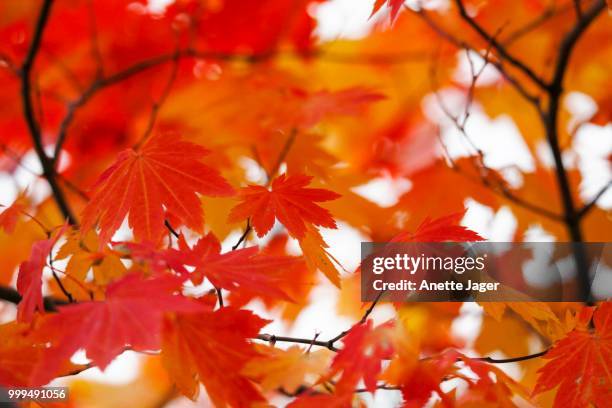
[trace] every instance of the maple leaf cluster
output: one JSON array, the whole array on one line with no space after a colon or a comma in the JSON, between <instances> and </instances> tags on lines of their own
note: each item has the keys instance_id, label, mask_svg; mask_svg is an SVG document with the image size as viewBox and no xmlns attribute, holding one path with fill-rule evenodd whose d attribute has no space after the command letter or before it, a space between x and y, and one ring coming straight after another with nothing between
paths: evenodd
<instances>
[{"instance_id":1,"label":"maple leaf cluster","mask_svg":"<svg viewBox=\"0 0 612 408\"><path fill-rule=\"evenodd\" d=\"M553 256L573 261L586 303L509 302L388 304L385 313L377 314L381 301L360 302L360 267L345 267L335 246L349 245L351 234L373 242L473 242L492 238L489 230L466 228L466 205L473 202L495 214L512 214L512 241L526 241L537 228L560 242L610 242L610 212L603 203L610 181L595 192L585 192L588 159L610 169L610 151L590 159L581 156L577 134L610 136L612 30L604 1L450 1L445 6L389 0L372 1L371 30L359 39L317 39L316 11L332 3L325 0L174 0L161 7L145 0L24 0L0 2L0 381L0 389L65 384L70 387L70 407L163 406L181 397L218 407L291 406L349 407L382 404L382 392L404 407L504 406L605 407L612 398L612 305L606 283L591 286L581 247ZM530 165L497 165L474 140L472 117L512 121ZM355 324L295 338L270 327L298 333L321 288L334 291L338 308L321 313L315 319L349 318ZM139 355L139 373L126 384L104 384L87 378L90 369L104 369L129 352ZM363 188L381 180L396 187L389 202L368 198ZM594 107L589 115L576 115L567 102L569 94L586 96ZM481 325L465 339L455 329L476 313ZM447 146L451 132L468 148L459 155ZM433 100L444 119L435 118L428 106ZM457 78L466 64L467 78ZM357 260L358 245L349 251ZM601 263L611 266L608 253Z\"/></svg>"}]
</instances>

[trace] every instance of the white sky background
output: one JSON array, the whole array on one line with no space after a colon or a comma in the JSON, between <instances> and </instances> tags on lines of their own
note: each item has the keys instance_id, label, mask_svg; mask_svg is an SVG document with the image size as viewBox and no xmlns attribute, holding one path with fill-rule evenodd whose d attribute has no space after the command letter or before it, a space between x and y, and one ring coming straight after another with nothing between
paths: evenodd
<instances>
[{"instance_id":1,"label":"white sky background","mask_svg":"<svg viewBox=\"0 0 612 408\"><path fill-rule=\"evenodd\" d=\"M485 153L488 165L494 168L513 163L525 172L534 168L520 134L508 116L490 120L476 105L467 125L467 130L473 141ZM565 157L569 165L578 165L585 175L581 193L587 199L592 196L612 177L605 159L612 151L612 125L606 127L584 126L576 136L576 154ZM265 328L264 332L309 338L319 331L321 339L329 339L352 325L353 321L336 316L335 309L337 290L330 284L324 283L312 293L312 304L302 314L292 328L287 328L277 320ZM313 10L319 22L316 35L321 39L357 38L366 34L372 23L368 18L372 9L373 0L333 0ZM503 208L496 212L469 199L466 203L468 210L463 223L487 238L496 241L509 241L517 224L509 209ZM332 252L347 270L354 270L359 261L360 242L368 239L349 226L340 224L338 230L323 231ZM0 173L0 204L10 204L19 190L28 187L31 195L40 200L49 194L48 186L26 171L18 169L14 176ZM137 374L139 355L129 352L123 354L102 373L96 369L90 369L78 376L117 384L129 381ZM363 196L384 206L393 205L408 187L410 182L379 178L356 190ZM428 118L440 124L445 142L453 155L465 154L465 143L436 104L435 98L425 98L423 108ZM471 305L466 307L468 313L453 326L458 336L472 338L476 335L480 325L479 306ZM566 104L577 120L587 116L597 107L587 95L571 94L564 99ZM398 393L378 392L375 401L375 407L394 407L400 401ZM372 316L378 324L393 315L389 305L378 305ZM29 170L41 171L35 153L31 152L23 158L23 163ZM546 240L551 238L535 227L530 240ZM464 58L457 73L457 79L461 80L467 73L467 63ZM266 313L258 303L249 306L265 317L274 318L275 314ZM451 104L462 101L450 90L443 95ZM608 192L600 201L607 207L612 206L612 193ZM169 0L152 0L153 7L160 11ZM551 163L549 150L544 145L540 155L546 162ZM490 71L483 74L482 81L495 80L497 73ZM517 366L510 364L502 366L512 375L517 375ZM187 400L177 399L171 407L189 406ZM234 242L236 237L230 237L228 241Z\"/></svg>"}]
</instances>

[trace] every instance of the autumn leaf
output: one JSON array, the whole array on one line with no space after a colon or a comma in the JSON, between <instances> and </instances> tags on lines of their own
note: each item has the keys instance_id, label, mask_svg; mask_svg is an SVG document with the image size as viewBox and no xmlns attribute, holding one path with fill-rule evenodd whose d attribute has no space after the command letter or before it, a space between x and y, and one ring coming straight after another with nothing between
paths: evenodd
<instances>
[{"instance_id":1,"label":"autumn leaf","mask_svg":"<svg viewBox=\"0 0 612 408\"><path fill-rule=\"evenodd\" d=\"M552 348L543 358L550 360L538 371L540 375L532 394L538 394L558 386L554 407L587 407L592 404L596 406L608 406L612 393L612 302L604 302L595 310L593 318L594 329L590 330L586 325L573 330L564 338L555 343Z\"/></svg>"},{"instance_id":2,"label":"autumn leaf","mask_svg":"<svg viewBox=\"0 0 612 408\"><path fill-rule=\"evenodd\" d=\"M336 229L336 224L330 212L314 203L337 199L339 195L331 191L315 188L305 188L311 182L312 177L301 175L290 176L282 175L272 181L270 190L263 186L251 185L241 190L240 197L242 202L233 208L229 216L229 222L237 222L250 218L251 222L259 237L263 237L272 227L275 219L279 220L293 237L299 239L303 238L306 232L306 225L313 225Z\"/></svg>"},{"instance_id":3,"label":"autumn leaf","mask_svg":"<svg viewBox=\"0 0 612 408\"><path fill-rule=\"evenodd\" d=\"M301 106L300 117L294 121L307 128L311 127L327 116L336 115L354 115L359 113L363 108L367 104L381 100L385 98L381 93L366 89L356 87L333 92L324 90L313 93L309 95L304 94ZM302 92L297 94L301 96Z\"/></svg>"},{"instance_id":4,"label":"autumn leaf","mask_svg":"<svg viewBox=\"0 0 612 408\"><path fill-rule=\"evenodd\" d=\"M313 393L313 395L305 395L303 394L296 399L287 406L289 408L308 408L312 407L329 408L340 408L351 407L353 399L355 398L353 394L329 394L317 395Z\"/></svg>"},{"instance_id":5,"label":"autumn leaf","mask_svg":"<svg viewBox=\"0 0 612 408\"><path fill-rule=\"evenodd\" d=\"M245 310L239 310L229 306L216 311L206 311L199 313L177 313L164 321L162 356L165 366L181 393L195 400L199 391L198 381L203 383L210 398L216 407L240 406L250 406L254 403L265 401L263 397L253 383L240 373L248 361L259 355L249 339L256 336L268 322Z\"/></svg>"},{"instance_id":6,"label":"autumn leaf","mask_svg":"<svg viewBox=\"0 0 612 408\"><path fill-rule=\"evenodd\" d=\"M74 229L67 234L65 242L59 249L55 257L57 261L67 259L67 263L64 269L62 283L66 290L78 299L88 299L89 295L85 289L89 271L93 272L92 281L93 285L105 285L122 276L126 273L126 269L120 259L120 255L105 245L101 246L98 237L94 231L90 231L83 236L78 230Z\"/></svg>"},{"instance_id":7,"label":"autumn leaf","mask_svg":"<svg viewBox=\"0 0 612 408\"><path fill-rule=\"evenodd\" d=\"M143 242L113 242L114 249L119 252L127 252L136 263L144 270L149 270L154 274L158 274L162 275L166 273L171 269L180 274L186 275L188 272L185 266L187 260L185 254L174 248L161 249L156 245L149 241ZM184 237L182 236L179 238L184 241Z\"/></svg>"},{"instance_id":8,"label":"autumn leaf","mask_svg":"<svg viewBox=\"0 0 612 408\"><path fill-rule=\"evenodd\" d=\"M216 171L203 164L201 158L209 152L202 147L189 142L177 140L170 134L156 134L143 144L141 148L125 150L119 154L117 161L102 174L93 188L94 194L84 211L81 229L82 233L88 232L98 222L101 244L108 242L129 212L129 225L133 228L136 239L156 242L164 233L164 209L185 223L189 228L200 232L203 227L203 216L199 199L196 193L213 196L228 196L233 194L233 189Z\"/></svg>"},{"instance_id":9,"label":"autumn leaf","mask_svg":"<svg viewBox=\"0 0 612 408\"><path fill-rule=\"evenodd\" d=\"M278 279L277 284L279 290L285 293L292 301L288 302L282 298L266 292L256 293L249 291L231 291L228 298L230 303L237 307L242 307L248 304L255 299L260 299L265 305L268 310L274 310L281 307L283 319L289 324L294 321L297 316L308 303L310 293L316 284L316 269L309 268L301 257L291 256L292 262L280 271L280 275L284 276L284 279ZM287 257L287 248L288 236L284 234L277 234L271 238L264 248L259 253L265 256ZM279 273L268 271L269 274L277 274Z\"/></svg>"},{"instance_id":10,"label":"autumn leaf","mask_svg":"<svg viewBox=\"0 0 612 408\"><path fill-rule=\"evenodd\" d=\"M55 371L57 367L67 360L79 349L84 349L88 358L97 366L103 369L118 355L128 348L137 351L155 350L160 347L160 335L164 313L172 311L197 311L202 309L198 303L177 293L180 289L184 279L170 275L147 279L142 278L138 273L132 273L109 285L106 292L106 300L84 302L59 307L59 312L47 315L37 328L35 336L52 343L33 375L33 382L44 383L50 379L49 375Z\"/></svg>"},{"instance_id":11,"label":"autumn leaf","mask_svg":"<svg viewBox=\"0 0 612 408\"><path fill-rule=\"evenodd\" d=\"M485 240L479 234L459 224L465 213L464 211L434 219L426 218L418 227L414 233L406 232L400 234L393 238L390 242L442 242L446 241L463 242L480 241Z\"/></svg>"},{"instance_id":12,"label":"autumn leaf","mask_svg":"<svg viewBox=\"0 0 612 408\"><path fill-rule=\"evenodd\" d=\"M291 300L283 290L281 282L289 277L288 273L297 261L294 257L282 256L271 256L259 253L259 248L255 246L221 253L221 245L213 234L208 234L202 238L190 249L183 238L179 243L182 251L187 254L186 263L196 267L190 277L194 283L199 284L206 278L215 286L233 291L239 290L254 294L263 294L285 300Z\"/></svg>"},{"instance_id":13,"label":"autumn leaf","mask_svg":"<svg viewBox=\"0 0 612 408\"><path fill-rule=\"evenodd\" d=\"M298 346L293 346L285 350L273 347L262 347L257 349L264 355L251 359L242 370L242 374L257 379L264 391L272 391L279 388L293 395L302 385L307 387L324 374L332 357L332 353L329 349L306 350Z\"/></svg>"},{"instance_id":14,"label":"autumn leaf","mask_svg":"<svg viewBox=\"0 0 612 408\"><path fill-rule=\"evenodd\" d=\"M365 323L354 325L342 340L344 346L332 361L330 376L341 372L341 376L336 385L336 393L341 395L353 392L360 380L364 382L366 389L372 393L376 388L378 376L382 369L382 361L389 358L395 349L392 339L393 322L388 322L378 326L374 327L372 320L368 319Z\"/></svg>"},{"instance_id":15,"label":"autumn leaf","mask_svg":"<svg viewBox=\"0 0 612 408\"><path fill-rule=\"evenodd\" d=\"M372 16L381 9L385 4L390 10L390 15L391 21L395 20L400 10L404 4L405 0L376 0L373 10L371 14Z\"/></svg>"},{"instance_id":16,"label":"autumn leaf","mask_svg":"<svg viewBox=\"0 0 612 408\"><path fill-rule=\"evenodd\" d=\"M35 311L44 312L44 308L42 290L42 276L43 270L54 246L64 232L66 225L59 230L53 236L45 240L38 241L33 244L29 259L20 265L17 281L17 289L22 297L22 299L18 306L18 312L17 317L19 321L28 322L33 319Z\"/></svg>"},{"instance_id":17,"label":"autumn leaf","mask_svg":"<svg viewBox=\"0 0 612 408\"><path fill-rule=\"evenodd\" d=\"M102 408L122 406L134 406L146 408L153 408L170 395L174 395L173 386L162 364L160 356L146 356L139 367L140 375L128 382L112 383L82 378L75 379L70 382L70 401L77 406L86 406L90 408Z\"/></svg>"},{"instance_id":18,"label":"autumn leaf","mask_svg":"<svg viewBox=\"0 0 612 408\"><path fill-rule=\"evenodd\" d=\"M401 388L403 399L403 406L413 408L421 407L427 403L434 393L441 398L441 406L452 406L452 399L441 389L440 385L444 379L453 376L461 378L454 366L457 360L457 354L448 351L434 358L415 362L406 361L403 363L409 363L405 375L401 382Z\"/></svg>"},{"instance_id":19,"label":"autumn leaf","mask_svg":"<svg viewBox=\"0 0 612 408\"><path fill-rule=\"evenodd\" d=\"M20 194L12 204L4 209L0 215L0 228L4 230L7 234L11 234L14 230L17 223L19 217L27 207L28 200L25 194Z\"/></svg>"},{"instance_id":20,"label":"autumn leaf","mask_svg":"<svg viewBox=\"0 0 612 408\"><path fill-rule=\"evenodd\" d=\"M359 241L384 243L471 242L486 238L520 241L599 243L610 242L609 176L612 159L607 142L612 114L610 69L612 28L605 1L434 1L370 0L371 15L359 23L357 3L345 8L330 0L270 0L84 1L25 0L0 2L0 339L0 390L50 384L70 387L68 401L47 406L150 408L171 405L235 407L349 408L392 403L407 407L610 406L610 311L607 282L598 273L592 289L595 307L565 302L540 302L502 285L496 295L516 295L517 302L495 302L495 295L475 294L482 307L467 302L405 303L362 302ZM554 249L553 258L583 267L580 254ZM498 272L517 268L522 256L494 263ZM275 321L261 334L267 322L248 309L263 309ZM604 247L599 265L610 266L612 259ZM58 226L68 220L70 231L59 238ZM82 353L89 363L72 364ZM244 187L236 199L232 186ZM19 193L13 205L5 199Z\"/></svg>"},{"instance_id":21,"label":"autumn leaf","mask_svg":"<svg viewBox=\"0 0 612 408\"><path fill-rule=\"evenodd\" d=\"M560 323L559 319L551 309L549 305L543 302L537 302L522 301L518 302L484 302L480 303L486 313L497 321L501 321L501 319L507 309L511 310L520 316L535 329L543 335L548 336L555 331Z\"/></svg>"},{"instance_id":22,"label":"autumn leaf","mask_svg":"<svg viewBox=\"0 0 612 408\"><path fill-rule=\"evenodd\" d=\"M3 386L16 387L32 386L37 384L32 383L32 374L40 363L46 351L46 344L41 341L37 341L30 336L33 327L28 323L13 322L0 325L0 382ZM74 364L68 361L47 376L51 377L59 376L84 368L80 365Z\"/></svg>"},{"instance_id":23,"label":"autumn leaf","mask_svg":"<svg viewBox=\"0 0 612 408\"><path fill-rule=\"evenodd\" d=\"M336 266L341 264L330 254L328 250L329 246L323 239L317 229L313 227L309 227L304 237L298 242L302 251L307 265L311 271L315 271L320 270L336 287L340 287L340 276Z\"/></svg>"},{"instance_id":24,"label":"autumn leaf","mask_svg":"<svg viewBox=\"0 0 612 408\"><path fill-rule=\"evenodd\" d=\"M466 356L454 350L447 350L433 357L419 360L401 386L404 402L403 406L418 408L427 403L433 394L437 395L441 400L440 406L444 407L461 406L488 406L515 407L514 396L528 397L527 390L501 370L493 365ZM456 396L454 390L446 391L440 387L441 383L452 379L459 380L467 385L467 389L462 393ZM460 370L461 366L468 368L473 375L467 374L464 370Z\"/></svg>"}]
</instances>

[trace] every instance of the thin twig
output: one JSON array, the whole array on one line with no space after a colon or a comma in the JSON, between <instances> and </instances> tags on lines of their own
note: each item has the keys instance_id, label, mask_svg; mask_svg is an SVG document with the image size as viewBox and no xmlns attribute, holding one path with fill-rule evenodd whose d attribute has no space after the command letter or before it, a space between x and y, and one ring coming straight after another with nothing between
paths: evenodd
<instances>
[{"instance_id":1,"label":"thin twig","mask_svg":"<svg viewBox=\"0 0 612 408\"><path fill-rule=\"evenodd\" d=\"M462 19L466 22L486 41L491 44L503 60L507 61L522 72L536 84L543 89L547 87L547 83L537 75L523 62L519 60L508 52L507 49L494 38L473 18L469 16L465 8L462 0L455 0L455 3L459 10L459 13Z\"/></svg>"},{"instance_id":2,"label":"thin twig","mask_svg":"<svg viewBox=\"0 0 612 408\"><path fill-rule=\"evenodd\" d=\"M52 274L53 277L61 291L68 300L69 303L73 303L74 299L72 295L65 287L57 274L55 269L53 265L53 260L52 253L50 252L48 257L49 261L49 266L51 270Z\"/></svg>"},{"instance_id":3,"label":"thin twig","mask_svg":"<svg viewBox=\"0 0 612 408\"><path fill-rule=\"evenodd\" d=\"M232 246L232 250L236 250L247 238L249 234L252 229L252 227L250 223L250 219L247 219L246 227L245 227L244 231L236 243Z\"/></svg>"},{"instance_id":4,"label":"thin twig","mask_svg":"<svg viewBox=\"0 0 612 408\"><path fill-rule=\"evenodd\" d=\"M576 217L580 219L587 215L590 210L594 208L598 201L607 191L612 185L612 179L604 187L586 204L580 209L576 213Z\"/></svg>"},{"instance_id":5,"label":"thin twig","mask_svg":"<svg viewBox=\"0 0 612 408\"><path fill-rule=\"evenodd\" d=\"M502 364L516 362L524 361L544 356L549 350L549 348L540 352L535 353L527 355L517 357L502 359L498 359L490 357L484 357L472 358L473 360L484 361L489 363L498 364Z\"/></svg>"},{"instance_id":6,"label":"thin twig","mask_svg":"<svg viewBox=\"0 0 612 408\"><path fill-rule=\"evenodd\" d=\"M168 230L175 238L179 238L180 234L175 230L167 219L165 221L164 219L164 224Z\"/></svg>"},{"instance_id":7,"label":"thin twig","mask_svg":"<svg viewBox=\"0 0 612 408\"><path fill-rule=\"evenodd\" d=\"M268 177L268 184L270 183L277 173L292 147L297 135L297 128L292 128L290 133L278 156L276 161L272 167L267 173Z\"/></svg>"},{"instance_id":8,"label":"thin twig","mask_svg":"<svg viewBox=\"0 0 612 408\"><path fill-rule=\"evenodd\" d=\"M384 290L379 292L377 296L363 315L359 322L355 325L360 325L365 323L384 293L386 292ZM347 330L342 332L335 337L329 340L328 342L330 346L333 346L335 342L336 342L347 336L352 328Z\"/></svg>"},{"instance_id":9,"label":"thin twig","mask_svg":"<svg viewBox=\"0 0 612 408\"><path fill-rule=\"evenodd\" d=\"M581 19L583 17L581 5L581 0L573 0L574 9L576 14L577 19Z\"/></svg>"},{"instance_id":10,"label":"thin twig","mask_svg":"<svg viewBox=\"0 0 612 408\"><path fill-rule=\"evenodd\" d=\"M527 89L523 84L506 70L501 61L496 61L491 59L487 62L494 66L507 82L511 84L524 98L535 106L539 113L541 112L541 104L539 96L531 93ZM414 11L407 7L418 16L437 34L444 39L458 48L465 49L465 48L478 53L478 50L469 44L456 38L437 24L429 15L425 10Z\"/></svg>"},{"instance_id":11,"label":"thin twig","mask_svg":"<svg viewBox=\"0 0 612 408\"><path fill-rule=\"evenodd\" d=\"M147 125L142 136L134 148L135 150L147 140L153 129L159 113L160 109L169 95L173 85L177 77L179 65L179 53L177 49L174 57L170 75L159 98L153 104Z\"/></svg>"}]
</instances>

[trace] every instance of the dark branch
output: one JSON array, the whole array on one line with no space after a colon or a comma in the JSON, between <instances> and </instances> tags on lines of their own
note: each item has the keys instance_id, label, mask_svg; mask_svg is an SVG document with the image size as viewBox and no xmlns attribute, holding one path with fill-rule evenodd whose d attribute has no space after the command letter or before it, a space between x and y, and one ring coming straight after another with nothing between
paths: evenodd
<instances>
[{"instance_id":1,"label":"dark branch","mask_svg":"<svg viewBox=\"0 0 612 408\"><path fill-rule=\"evenodd\" d=\"M252 229L252 227L250 223L250 219L247 219L247 221L245 229L243 233L239 238L237 242L232 246L232 250L236 250L247 238L249 234Z\"/></svg>"},{"instance_id":2,"label":"dark branch","mask_svg":"<svg viewBox=\"0 0 612 408\"><path fill-rule=\"evenodd\" d=\"M32 71L36 57L39 51L43 34L49 18L53 0L44 0L39 16L35 26L32 40L25 59L20 69L21 85L21 96L24 114L28 129L37 155L40 161L43 172L43 176L47 181L51 188L55 200L64 217L73 225L77 224L76 219L56 179L56 175L52 161L46 154L44 149L40 127L35 115L32 97Z\"/></svg>"},{"instance_id":3,"label":"dark branch","mask_svg":"<svg viewBox=\"0 0 612 408\"><path fill-rule=\"evenodd\" d=\"M180 234L175 230L167 219L163 222L165 226L168 230L175 238L179 238Z\"/></svg>"},{"instance_id":4,"label":"dark branch","mask_svg":"<svg viewBox=\"0 0 612 408\"><path fill-rule=\"evenodd\" d=\"M0 285L0 299L17 305L21 302L22 298L18 291L10 287ZM57 312L57 306L65 305L69 303L67 301L53 297L45 296L43 300L45 311L50 312Z\"/></svg>"},{"instance_id":5,"label":"dark branch","mask_svg":"<svg viewBox=\"0 0 612 408\"><path fill-rule=\"evenodd\" d=\"M276 174L279 170L283 162L284 162L292 147L297 135L297 129L293 128L290 133L285 143L282 148L276 161L272 167L268 173L267 171L268 179L268 183L269 185Z\"/></svg>"},{"instance_id":6,"label":"dark branch","mask_svg":"<svg viewBox=\"0 0 612 408\"><path fill-rule=\"evenodd\" d=\"M550 349L546 349L546 350L528 355L511 358L503 359L496 359L491 357L487 357L473 358L475 360L484 361L489 363L498 364L510 363L514 362L518 362L527 360L541 357L545 355Z\"/></svg>"},{"instance_id":7,"label":"dark branch","mask_svg":"<svg viewBox=\"0 0 612 408\"><path fill-rule=\"evenodd\" d=\"M468 15L462 0L455 0L455 3L458 7L461 18L469 24L486 42L491 44L492 46L503 60L507 61L526 75L535 83L542 88L546 88L546 82L533 72L527 65L510 54L502 44L501 44L480 25L473 18Z\"/></svg>"},{"instance_id":8,"label":"dark branch","mask_svg":"<svg viewBox=\"0 0 612 408\"><path fill-rule=\"evenodd\" d=\"M562 84L573 49L579 39L583 33L595 19L605 8L605 0L596 0L594 4L584 13L582 18L577 23L571 31L566 35L561 44L552 81L548 87L550 92L561 93L562 89Z\"/></svg>"},{"instance_id":9,"label":"dark branch","mask_svg":"<svg viewBox=\"0 0 612 408\"><path fill-rule=\"evenodd\" d=\"M612 181L609 181L591 200L591 201L586 204L580 209L578 210L576 214L578 218L582 218L587 215L590 210L594 208L598 201L607 191L612 185Z\"/></svg>"},{"instance_id":10,"label":"dark branch","mask_svg":"<svg viewBox=\"0 0 612 408\"><path fill-rule=\"evenodd\" d=\"M509 83L528 101L532 103L540 113L541 110L541 106L540 98L527 90L520 81L513 76L506 70L501 61L491 59L484 61L494 66L503 77ZM476 53L480 53L477 49L471 45L463 41L456 38L437 24L429 15L425 10L414 11L408 7L407 9L416 13L435 33L448 42L458 48L463 49L467 49Z\"/></svg>"},{"instance_id":11,"label":"dark branch","mask_svg":"<svg viewBox=\"0 0 612 408\"><path fill-rule=\"evenodd\" d=\"M582 244L584 240L580 224L580 218L574 204L570 181L564 166L558 135L558 119L560 102L563 91L563 82L572 52L580 37L605 7L605 0L597 0L582 16L571 30L565 36L562 41L556 62L553 78L547 89L549 101L548 108L543 117L546 133L546 138L553 155L555 166L555 172L559 193L563 208L566 226L571 241L577 244L572 246L581 289L581 294L587 304L592 304L591 287L589 272L589 263L585 249Z\"/></svg>"}]
</instances>

